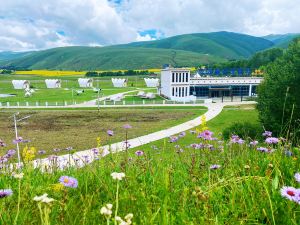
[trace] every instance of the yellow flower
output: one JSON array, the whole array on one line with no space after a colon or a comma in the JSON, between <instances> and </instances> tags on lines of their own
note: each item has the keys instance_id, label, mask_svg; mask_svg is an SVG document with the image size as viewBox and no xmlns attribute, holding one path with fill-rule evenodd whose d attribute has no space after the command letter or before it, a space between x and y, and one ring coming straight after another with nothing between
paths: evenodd
<instances>
[{"instance_id":1,"label":"yellow flower","mask_svg":"<svg viewBox=\"0 0 300 225\"><path fill-rule=\"evenodd\" d=\"M102 143L101 138L102 137L97 137L97 146L98 148L101 147L101 141Z\"/></svg>"},{"instance_id":2,"label":"yellow flower","mask_svg":"<svg viewBox=\"0 0 300 225\"><path fill-rule=\"evenodd\" d=\"M22 154L24 161L28 162L34 159L36 151L37 150L33 147L29 147L27 146L23 149Z\"/></svg>"},{"instance_id":3,"label":"yellow flower","mask_svg":"<svg viewBox=\"0 0 300 225\"><path fill-rule=\"evenodd\" d=\"M53 191L58 192L62 191L64 189L64 185L61 183L56 183L58 184L53 184L52 187Z\"/></svg>"}]
</instances>

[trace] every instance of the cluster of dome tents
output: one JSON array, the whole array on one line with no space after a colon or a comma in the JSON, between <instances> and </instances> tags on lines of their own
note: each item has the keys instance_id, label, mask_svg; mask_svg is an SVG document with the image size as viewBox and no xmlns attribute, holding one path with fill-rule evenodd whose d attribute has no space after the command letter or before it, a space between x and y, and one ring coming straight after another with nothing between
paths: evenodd
<instances>
[{"instance_id":1,"label":"cluster of dome tents","mask_svg":"<svg viewBox=\"0 0 300 225\"><path fill-rule=\"evenodd\" d=\"M30 89L30 82L27 80L12 80L12 82L14 89ZM61 80L57 79L46 79L45 82L47 88L50 89L60 88L62 87L61 82ZM93 86L93 79L89 78L79 78L78 81L79 87L84 88L92 88ZM111 80L114 87L126 87L127 85L127 79L121 78L112 78ZM147 87L158 87L159 85L159 79L155 78L144 78Z\"/></svg>"}]
</instances>

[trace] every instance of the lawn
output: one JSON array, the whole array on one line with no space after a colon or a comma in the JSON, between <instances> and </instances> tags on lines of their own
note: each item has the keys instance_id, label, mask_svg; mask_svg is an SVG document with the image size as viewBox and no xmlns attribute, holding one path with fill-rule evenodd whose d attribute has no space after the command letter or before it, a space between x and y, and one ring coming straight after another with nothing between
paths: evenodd
<instances>
[{"instance_id":1,"label":"lawn","mask_svg":"<svg viewBox=\"0 0 300 225\"><path fill-rule=\"evenodd\" d=\"M214 133L216 137L222 138L222 132L223 130L231 125L236 122L248 122L256 124L259 124L258 116L258 112L255 110L253 108L253 105L248 105L245 110L243 106L228 107L224 107L223 111L217 116L211 120L207 122L207 125L210 131L214 132ZM155 145L158 146L162 146L165 144L166 140L159 140L157 141L137 148L133 150L135 150L139 149L144 150L151 148L151 146ZM193 136L187 135L183 140L182 145L188 144L192 142L194 138ZM249 108L249 107L253 109L247 109ZM196 128L192 130L194 131ZM188 132L185 133L189 133L189 130Z\"/></svg>"},{"instance_id":2,"label":"lawn","mask_svg":"<svg viewBox=\"0 0 300 225\"><path fill-rule=\"evenodd\" d=\"M141 152L136 152L135 148L127 152L110 155L87 165L83 168L73 168L62 171L54 169L51 173L41 173L37 170L33 170L29 164L23 169L24 175L23 179L15 178L9 174L0 173L0 188L11 189L13 194L0 199L0 224L40 224L44 221L49 221L49 224L90 224L120 224L114 222L115 214L125 220L125 215L129 225L129 213L133 214L131 221L135 224L260 224L299 225L300 218L299 203L280 196L282 187L287 186L298 188L300 185L294 177L295 173L299 172L300 164L298 159L300 155L299 148L288 148L292 156L284 151L289 144L283 142L269 146L264 143L258 144L275 150L273 153L262 152L253 147L249 147L249 143L239 144L228 143L217 140L206 141L196 137L198 135L187 132L185 136L180 138L177 142L171 143L167 140L158 145L148 147ZM247 110L225 110L208 124L212 130L225 119L231 121L222 125L229 124L234 121L247 120L257 115L255 111ZM45 203L34 201L34 197L45 193L55 200L50 203ZM120 181L116 180L110 175L114 172L122 172L124 176ZM78 187L75 183L69 183L73 178L66 178L59 180L62 175L70 176L78 180ZM101 209L108 203L112 204L112 211ZM194 143L203 143L200 148L190 147ZM283 189L284 195L291 197L291 193ZM102 133L102 138L107 134Z\"/></svg>"},{"instance_id":3,"label":"lawn","mask_svg":"<svg viewBox=\"0 0 300 225\"><path fill-rule=\"evenodd\" d=\"M136 137L176 125L205 113L206 109L203 107L181 107L155 108L139 108L131 109L127 108L113 109L101 109L99 114L96 110L50 110L46 111L38 110L20 110L19 118L29 115L31 116L29 119L19 124L19 136L31 140L30 146L33 146L40 150L46 150L48 154L54 154L53 149L56 148L63 149L70 146L77 150L83 150L95 147L97 145L96 138L100 136L103 144L121 141L125 139L125 132L122 126L127 123L131 124L132 128L129 133L129 138ZM2 110L0 114L0 139L7 140L8 148L15 148L12 142L14 135L13 121L11 117L15 111L11 110ZM107 139L106 131L111 128L115 133L114 137ZM66 153L64 150L61 154Z\"/></svg>"},{"instance_id":4,"label":"lawn","mask_svg":"<svg viewBox=\"0 0 300 225\"><path fill-rule=\"evenodd\" d=\"M91 89L83 89L86 91L80 95L76 95L76 90L81 90L84 88L80 88L78 84L78 78L84 76L71 76L51 77L51 79L60 79L62 83L62 88L58 89L47 89L44 81L47 77L32 75L0 75L0 94L15 94L15 97L10 97L0 98L0 101L3 105L10 101L10 105L16 105L18 101L21 105L25 105L25 102L29 102L29 104L36 104L36 102L43 105L47 102L52 105L58 103L58 105L63 105L66 100L70 104L74 103L72 102L80 103L84 101L92 100L97 98L97 94ZM113 87L110 77L95 78L93 83L95 87L101 88L100 96L105 96L109 95L133 90L137 90L137 88L142 88L148 90L145 85L145 83L142 76L129 76L128 79L128 87L122 88L117 88ZM29 80L31 85L35 91L32 96L26 98L24 90L14 90L11 81L15 79L20 79Z\"/></svg>"}]
</instances>

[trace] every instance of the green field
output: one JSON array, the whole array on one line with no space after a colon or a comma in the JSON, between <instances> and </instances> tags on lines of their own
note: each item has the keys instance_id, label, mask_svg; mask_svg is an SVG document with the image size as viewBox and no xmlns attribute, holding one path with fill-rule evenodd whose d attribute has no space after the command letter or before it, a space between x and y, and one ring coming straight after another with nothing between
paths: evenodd
<instances>
[{"instance_id":1,"label":"green field","mask_svg":"<svg viewBox=\"0 0 300 225\"><path fill-rule=\"evenodd\" d=\"M76 90L83 90L78 86L78 81L79 76L70 76L54 77L50 77L50 79L60 79L62 82L62 88L58 89L47 89L44 80L49 78L48 77L29 75L0 75L0 94L17 94L13 97L0 98L0 102L5 105L7 101L13 104L10 105L15 105L18 101L22 106L26 102L33 104L37 102L44 105L46 101L50 104L58 103L58 105L63 105L66 100L70 105L74 102L79 103L85 101L96 99L98 97L98 93L94 93L92 89L85 89L84 93L76 96ZM146 90L156 91L152 89L146 88L145 83L142 76L129 76L128 79L128 87L122 88L117 88L113 87L110 77L100 78L94 79L94 87L99 87L102 89L100 93L100 97L102 97L117 93L135 90L138 88L142 88ZM30 97L26 98L24 95L24 90L14 90L11 81L15 79L19 79L30 80L31 87L37 91Z\"/></svg>"}]
</instances>

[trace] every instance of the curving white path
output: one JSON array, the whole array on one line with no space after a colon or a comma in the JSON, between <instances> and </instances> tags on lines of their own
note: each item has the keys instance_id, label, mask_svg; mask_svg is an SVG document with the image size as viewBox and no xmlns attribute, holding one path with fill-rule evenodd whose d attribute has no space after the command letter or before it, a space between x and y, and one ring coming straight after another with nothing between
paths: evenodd
<instances>
[{"instance_id":1,"label":"curving white path","mask_svg":"<svg viewBox=\"0 0 300 225\"><path fill-rule=\"evenodd\" d=\"M81 167L87 164L100 157L104 157L111 152L112 153L123 151L126 149L124 142L120 142L109 145L105 145L99 149L91 149L77 152L73 154L69 154L58 156L54 160L44 159L38 159L34 161L34 166L42 169L43 170L47 168L51 170L52 166L54 165L62 169L75 165ZM179 133L193 128L201 124L202 115L194 119L178 125L159 131L146 135L135 138L128 140L129 145L130 143L130 148L134 148L165 138L175 135ZM233 105L250 104L254 102L228 102L226 103L217 103L203 104L203 106L207 106L208 110L204 115L206 116L206 120L208 121L220 114L224 106L229 105ZM95 154L95 151L99 151L99 154Z\"/></svg>"}]
</instances>

